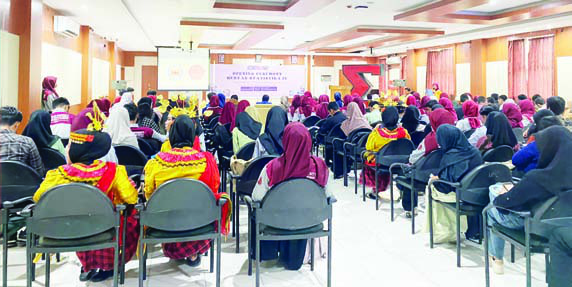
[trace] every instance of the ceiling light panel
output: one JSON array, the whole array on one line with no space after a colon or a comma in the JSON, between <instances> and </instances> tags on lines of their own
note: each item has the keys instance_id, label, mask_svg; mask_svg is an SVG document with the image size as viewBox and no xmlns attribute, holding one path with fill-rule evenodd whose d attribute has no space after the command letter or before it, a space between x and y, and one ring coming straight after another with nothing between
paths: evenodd
<instances>
[{"instance_id":1,"label":"ceiling light panel","mask_svg":"<svg viewBox=\"0 0 572 287\"><path fill-rule=\"evenodd\" d=\"M367 35L365 36L364 36L345 41L334 44L327 46L329 48L343 48L355 45L362 43L368 42L379 39L384 38L383 35Z\"/></svg>"},{"instance_id":2,"label":"ceiling light panel","mask_svg":"<svg viewBox=\"0 0 572 287\"><path fill-rule=\"evenodd\" d=\"M533 3L539 2L543 2L545 1L533 0L494 0L486 4L474 7L462 12L473 12L488 13L492 13L499 12L504 10L508 10Z\"/></svg>"},{"instance_id":3,"label":"ceiling light panel","mask_svg":"<svg viewBox=\"0 0 572 287\"><path fill-rule=\"evenodd\" d=\"M249 33L249 31L238 30L222 29L206 29L202 34L200 41L199 40L200 44L211 45L233 45L239 41Z\"/></svg>"}]
</instances>

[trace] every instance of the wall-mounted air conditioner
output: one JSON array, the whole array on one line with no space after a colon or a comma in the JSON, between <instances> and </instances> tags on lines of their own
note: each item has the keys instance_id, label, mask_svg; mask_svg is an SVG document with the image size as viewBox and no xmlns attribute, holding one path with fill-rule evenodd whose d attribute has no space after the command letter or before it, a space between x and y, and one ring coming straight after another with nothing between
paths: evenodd
<instances>
[{"instance_id":1,"label":"wall-mounted air conditioner","mask_svg":"<svg viewBox=\"0 0 572 287\"><path fill-rule=\"evenodd\" d=\"M80 25L73 21L70 17L62 16L54 16L54 32L65 37L72 38L79 36L80 30Z\"/></svg>"},{"instance_id":2,"label":"wall-mounted air conditioner","mask_svg":"<svg viewBox=\"0 0 572 287\"><path fill-rule=\"evenodd\" d=\"M401 57L395 56L396 57L391 57L387 58L386 63L389 65L394 65L401 64Z\"/></svg>"}]
</instances>

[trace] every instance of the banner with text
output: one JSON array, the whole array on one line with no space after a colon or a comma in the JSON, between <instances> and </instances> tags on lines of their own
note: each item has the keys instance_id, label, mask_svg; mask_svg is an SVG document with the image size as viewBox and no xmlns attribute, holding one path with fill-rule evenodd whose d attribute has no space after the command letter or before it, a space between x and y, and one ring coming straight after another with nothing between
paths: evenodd
<instances>
[{"instance_id":1,"label":"banner with text","mask_svg":"<svg viewBox=\"0 0 572 287\"><path fill-rule=\"evenodd\" d=\"M306 70L304 65L284 65L280 66L274 65L257 65L213 64L211 67L211 90L224 93L228 98L233 94L238 95L240 99L247 98L258 100L264 95L269 95L275 104L279 103L278 101L281 96L292 96L296 94L302 94L306 88Z\"/></svg>"}]
</instances>

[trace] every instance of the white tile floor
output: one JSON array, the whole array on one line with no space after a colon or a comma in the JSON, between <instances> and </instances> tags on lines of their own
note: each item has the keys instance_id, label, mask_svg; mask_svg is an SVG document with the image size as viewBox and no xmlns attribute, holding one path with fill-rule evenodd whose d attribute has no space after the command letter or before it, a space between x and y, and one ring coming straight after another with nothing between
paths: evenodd
<instances>
[{"instance_id":1,"label":"white tile floor","mask_svg":"<svg viewBox=\"0 0 572 287\"><path fill-rule=\"evenodd\" d=\"M342 180L330 181L338 201L334 207L333 246L333 286L397 286L444 287L448 286L479 287L485 286L482 247L471 243L463 243L462 268L456 268L455 246L450 244L438 245L432 250L428 245L428 234L423 232L425 224L425 213L420 213L416 234L412 235L410 229L410 220L405 218L399 203L397 207L397 218L395 222L390 222L389 201L383 201L381 210L375 211L375 202L371 200L364 202L353 191L353 180L350 178L350 186L344 189ZM148 277L145 286L214 286L214 275L208 272L209 258L203 258L201 267L194 269L178 262L173 262L161 256L161 252L157 249L150 255ZM274 262L267 262L262 265L261 280L263 286L326 286L326 259L321 259L316 262L316 270L311 273L309 265L304 265L300 271L286 271ZM254 286L254 277L247 276L246 236L241 236L241 253L234 254L234 238L229 237L223 244L221 281L223 286ZM96 284L78 282L79 263L74 254L65 254L61 263L52 263L51 286L112 286L110 281ZM518 251L516 264L505 262L505 275L499 276L492 274L491 286L525 286L524 257ZM21 248L11 248L9 253L8 287L25 286L25 250ZM544 282L544 256L533 256L533 286L547 286ZM138 264L135 259L127 264L127 276L125 286L137 286ZM37 280L33 286L43 286L44 274L43 263L37 265ZM241 212L245 219L241 219L241 232L246 235L247 229L246 212Z\"/></svg>"}]
</instances>

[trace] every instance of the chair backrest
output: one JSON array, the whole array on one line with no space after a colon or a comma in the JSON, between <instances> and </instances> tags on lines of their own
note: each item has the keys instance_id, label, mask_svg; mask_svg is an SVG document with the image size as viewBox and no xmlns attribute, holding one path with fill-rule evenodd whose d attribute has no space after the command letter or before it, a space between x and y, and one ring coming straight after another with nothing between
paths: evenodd
<instances>
[{"instance_id":1,"label":"chair backrest","mask_svg":"<svg viewBox=\"0 0 572 287\"><path fill-rule=\"evenodd\" d=\"M236 157L239 159L245 160L249 160L252 158L254 151L255 146L255 142L252 142L245 145L237 152Z\"/></svg>"},{"instance_id":2,"label":"chair backrest","mask_svg":"<svg viewBox=\"0 0 572 287\"><path fill-rule=\"evenodd\" d=\"M416 131L412 133L411 132L410 138L411 136L411 140L416 147L422 142L426 135L427 134L423 131Z\"/></svg>"},{"instance_id":3,"label":"chair backrest","mask_svg":"<svg viewBox=\"0 0 572 287\"><path fill-rule=\"evenodd\" d=\"M320 117L313 115L315 116L311 116L305 119L304 118L303 125L306 127L310 127L314 126L317 122L321 120Z\"/></svg>"},{"instance_id":4,"label":"chair backrest","mask_svg":"<svg viewBox=\"0 0 572 287\"><path fill-rule=\"evenodd\" d=\"M382 121L379 121L375 122L370 124L370 125L372 128L376 128L378 125L382 124Z\"/></svg>"},{"instance_id":5,"label":"chair backrest","mask_svg":"<svg viewBox=\"0 0 572 287\"><path fill-rule=\"evenodd\" d=\"M415 148L411 140L404 138L403 138L392 141L384 146L378 153L376 157L376 162L381 165L389 167L390 165L394 163L407 161L409 156Z\"/></svg>"},{"instance_id":6,"label":"chair backrest","mask_svg":"<svg viewBox=\"0 0 572 287\"><path fill-rule=\"evenodd\" d=\"M523 128L519 128L517 127L512 129L515 135L518 142L522 144L523 143L525 143L524 135L524 131Z\"/></svg>"},{"instance_id":7,"label":"chair backrest","mask_svg":"<svg viewBox=\"0 0 572 287\"><path fill-rule=\"evenodd\" d=\"M476 130L477 129L471 129L469 130L464 132L465 137L468 139L469 139Z\"/></svg>"},{"instance_id":8,"label":"chair backrest","mask_svg":"<svg viewBox=\"0 0 572 287\"><path fill-rule=\"evenodd\" d=\"M514 151L512 147L505 145L501 146L499 146L495 148L493 148L485 152L483 156L483 161L488 162L505 162L511 160L514 153Z\"/></svg>"},{"instance_id":9,"label":"chair backrest","mask_svg":"<svg viewBox=\"0 0 572 287\"><path fill-rule=\"evenodd\" d=\"M346 139L346 136L341 128L341 123L336 125L328 132L328 133L325 138L325 143L328 144L332 144L334 138Z\"/></svg>"},{"instance_id":10,"label":"chair backrest","mask_svg":"<svg viewBox=\"0 0 572 287\"><path fill-rule=\"evenodd\" d=\"M470 172L461 179L461 188L459 196L460 200L467 203L480 206L486 206L489 202L489 187L499 182L512 182L512 174L510 170L506 165L499 163L486 163L479 166Z\"/></svg>"},{"instance_id":11,"label":"chair backrest","mask_svg":"<svg viewBox=\"0 0 572 287\"><path fill-rule=\"evenodd\" d=\"M314 126L319 127L320 127L324 124L325 120L326 119L320 119L320 120L316 122Z\"/></svg>"},{"instance_id":12,"label":"chair backrest","mask_svg":"<svg viewBox=\"0 0 572 287\"><path fill-rule=\"evenodd\" d=\"M431 152L418 160L415 164L416 169L415 172L415 181L427 183L431 174L438 174L440 167L441 161L443 156L443 152L440 148Z\"/></svg>"},{"instance_id":13,"label":"chair backrest","mask_svg":"<svg viewBox=\"0 0 572 287\"><path fill-rule=\"evenodd\" d=\"M212 223L220 219L220 211L213 193L207 185L197 180L185 178L180 178L165 182L158 187L146 204L146 208L141 213L141 224L157 229L167 231L183 231L190 230L202 227Z\"/></svg>"},{"instance_id":14,"label":"chair backrest","mask_svg":"<svg viewBox=\"0 0 572 287\"><path fill-rule=\"evenodd\" d=\"M95 187L90 185L79 183L71 183L54 187L43 194L33 210L33 214L27 223L28 230L32 233L41 236L58 239L76 239L91 236L108 230L116 226L117 219L112 202L102 191Z\"/></svg>"},{"instance_id":15,"label":"chair backrest","mask_svg":"<svg viewBox=\"0 0 572 287\"><path fill-rule=\"evenodd\" d=\"M0 203L6 201L13 201L25 197L33 196L36 191L42 182L42 178L35 170L23 163L15 161L0 161L0 169L1 173L0 180Z\"/></svg>"},{"instance_id":16,"label":"chair backrest","mask_svg":"<svg viewBox=\"0 0 572 287\"><path fill-rule=\"evenodd\" d=\"M292 179L281 183L271 188L264 198L261 204L261 208L257 214L259 222L264 225L282 229L291 230L301 229L315 226L332 217L332 206L328 204L324 189L314 182L308 179Z\"/></svg>"},{"instance_id":17,"label":"chair backrest","mask_svg":"<svg viewBox=\"0 0 572 287\"><path fill-rule=\"evenodd\" d=\"M142 138L137 138L139 147L141 151L142 152L147 156L151 156L155 154L156 154L157 151L151 146L151 144L144 139Z\"/></svg>"},{"instance_id":18,"label":"chair backrest","mask_svg":"<svg viewBox=\"0 0 572 287\"><path fill-rule=\"evenodd\" d=\"M50 148L40 148L38 150L46 171L54 169L58 167L67 163L66 160L65 156L58 151L54 149Z\"/></svg>"},{"instance_id":19,"label":"chair backrest","mask_svg":"<svg viewBox=\"0 0 572 287\"><path fill-rule=\"evenodd\" d=\"M279 156L272 156L264 156L254 159L246 168L237 182L236 189L238 193L247 195L251 195L255 185L258 179L263 168L273 159L277 158Z\"/></svg>"},{"instance_id":20,"label":"chair backrest","mask_svg":"<svg viewBox=\"0 0 572 287\"><path fill-rule=\"evenodd\" d=\"M364 133L370 134L372 130L368 128L360 128L355 130L354 130L347 136L346 141L354 143L358 141Z\"/></svg>"},{"instance_id":21,"label":"chair backrest","mask_svg":"<svg viewBox=\"0 0 572 287\"><path fill-rule=\"evenodd\" d=\"M554 228L554 226L548 225L541 223L542 220L561 218L572 217L572 189L567 191L564 191L536 205L532 209L533 218L531 226L531 232L535 234L547 237L550 235Z\"/></svg>"},{"instance_id":22,"label":"chair backrest","mask_svg":"<svg viewBox=\"0 0 572 287\"><path fill-rule=\"evenodd\" d=\"M119 165L134 166L144 166L147 162L147 158L144 153L140 150L132 146L126 145L120 145L114 147L118 160Z\"/></svg>"},{"instance_id":23,"label":"chair backrest","mask_svg":"<svg viewBox=\"0 0 572 287\"><path fill-rule=\"evenodd\" d=\"M205 126L210 129L213 129L219 121L220 115L214 115L216 116L211 116L206 123L206 125Z\"/></svg>"}]
</instances>

